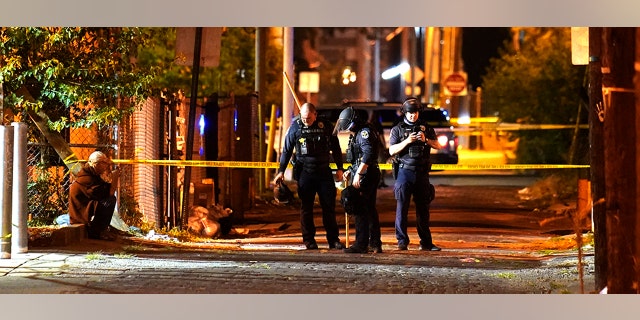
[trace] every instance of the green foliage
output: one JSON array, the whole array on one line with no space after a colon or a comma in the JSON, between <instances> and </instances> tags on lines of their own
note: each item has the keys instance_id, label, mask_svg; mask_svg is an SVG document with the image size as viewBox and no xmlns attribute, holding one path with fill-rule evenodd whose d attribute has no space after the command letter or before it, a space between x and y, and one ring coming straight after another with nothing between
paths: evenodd
<instances>
[{"instance_id":1,"label":"green foliage","mask_svg":"<svg viewBox=\"0 0 640 320\"><path fill-rule=\"evenodd\" d=\"M515 279L516 277L517 276L513 273L509 272L502 272L497 274L496 273L495 277L505 279Z\"/></svg>"},{"instance_id":2,"label":"green foliage","mask_svg":"<svg viewBox=\"0 0 640 320\"><path fill-rule=\"evenodd\" d=\"M483 107L486 113L498 115L505 122L531 124L587 124L587 112L578 112L582 108L579 93L584 80L585 70L584 66L572 66L571 61L571 49L570 28L522 28L511 31L524 35L517 44L506 43L499 59L493 59L486 75L483 79ZM574 143L573 130L525 130L514 132L514 138L520 138L517 154L517 163L567 163L576 158L585 159L588 147L574 149L582 152L576 156L568 153L573 143L586 144L588 131L580 129Z\"/></svg>"},{"instance_id":3,"label":"green foliage","mask_svg":"<svg viewBox=\"0 0 640 320\"><path fill-rule=\"evenodd\" d=\"M174 92L191 93L192 67L177 64L175 51L176 28L66 28L58 27L36 28L17 28L1 27L0 32L0 79L3 83L4 95L4 106L19 114L44 109L52 121L51 128L59 131L68 127L89 127L94 124L101 126L116 123L125 115L135 110L137 103L165 89ZM202 67L199 77L198 96L209 96L214 93L244 95L255 91L255 28L224 28L221 39L220 63L218 67ZM267 105L280 103L282 95L282 48L269 45L267 49L266 70L267 92L263 93ZM87 106L91 110L77 114L69 114L71 106ZM26 101L22 89L27 89L35 101Z\"/></svg>"},{"instance_id":4,"label":"green foliage","mask_svg":"<svg viewBox=\"0 0 640 320\"><path fill-rule=\"evenodd\" d=\"M154 35L154 29L132 28L95 28L41 27L17 28L1 27L0 32L0 79L3 83L5 96L4 105L19 114L44 109L54 123L52 127L56 129L72 126L89 126L94 123L101 125L114 123L133 110L130 106L147 98L152 92L150 85L157 67L141 68L134 61L139 49L146 46ZM81 121L72 121L69 116L69 107L81 105L88 106L93 109L89 116ZM22 92L25 88L36 101L28 102ZM121 103L123 98L128 99L133 104Z\"/></svg>"},{"instance_id":5,"label":"green foliage","mask_svg":"<svg viewBox=\"0 0 640 320\"><path fill-rule=\"evenodd\" d=\"M63 183L60 177L51 173L51 171L46 168L46 164L41 163L33 168L33 179L27 183L28 204L28 208L38 208L38 212L33 214L28 222L28 226L41 226L52 225L56 217L68 211L67 205L68 193L60 187Z\"/></svg>"},{"instance_id":6,"label":"green foliage","mask_svg":"<svg viewBox=\"0 0 640 320\"><path fill-rule=\"evenodd\" d=\"M224 28L221 38L220 49L220 61L218 67L201 67L198 79L198 96L209 96L216 92L222 95L232 92L236 95L247 95L255 90L255 28ZM138 61L141 66L157 67L161 70L158 77L154 79L154 87L172 92L178 92L191 93L192 67L179 64L176 55L176 28L156 28L155 37L151 40L151 44L139 52ZM279 70L282 70L282 49L275 46L268 46L265 60L267 89L265 100L268 105L280 103L282 95L282 78Z\"/></svg>"},{"instance_id":7,"label":"green foliage","mask_svg":"<svg viewBox=\"0 0 640 320\"><path fill-rule=\"evenodd\" d=\"M107 256L101 251L98 251L96 252L87 253L85 257L85 259L89 261L106 260L107 258Z\"/></svg>"}]
</instances>

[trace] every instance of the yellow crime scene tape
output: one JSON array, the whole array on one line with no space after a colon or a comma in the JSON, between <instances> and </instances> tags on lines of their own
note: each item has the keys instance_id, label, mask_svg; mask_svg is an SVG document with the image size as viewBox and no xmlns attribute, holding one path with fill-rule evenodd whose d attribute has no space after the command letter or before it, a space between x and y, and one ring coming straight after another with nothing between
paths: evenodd
<instances>
[{"instance_id":1,"label":"yellow crime scene tape","mask_svg":"<svg viewBox=\"0 0 640 320\"><path fill-rule=\"evenodd\" d=\"M500 124L496 125L487 125L478 127L474 126L466 127L462 126L458 126L450 129L457 134L469 134L489 132L500 131L512 131L535 130L547 130L570 129L574 129L577 127L574 125L566 125L544 124ZM578 128L581 129L587 129L590 127L587 125L579 125Z\"/></svg>"},{"instance_id":2,"label":"yellow crime scene tape","mask_svg":"<svg viewBox=\"0 0 640 320\"><path fill-rule=\"evenodd\" d=\"M132 164L151 165L174 166L209 167L234 168L262 168L260 169L272 168L276 169L280 166L278 162L262 162L240 161L220 161L186 160L157 160L135 159L128 160L124 159L114 159L113 162L117 164ZM440 164L432 164L432 170L513 170L536 169L568 169L589 168L589 165L573 165L551 164L494 164L480 165L482 164L470 165ZM380 169L385 170L391 170L393 165L385 163L379 165ZM331 169L337 169L335 163L330 163Z\"/></svg>"}]
</instances>

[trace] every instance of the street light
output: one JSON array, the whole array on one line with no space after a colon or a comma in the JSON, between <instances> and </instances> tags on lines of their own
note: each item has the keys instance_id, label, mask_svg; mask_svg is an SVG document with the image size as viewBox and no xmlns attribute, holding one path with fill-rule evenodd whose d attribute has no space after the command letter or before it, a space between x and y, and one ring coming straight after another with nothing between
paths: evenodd
<instances>
[{"instance_id":1,"label":"street light","mask_svg":"<svg viewBox=\"0 0 640 320\"><path fill-rule=\"evenodd\" d=\"M406 72L410 69L410 65L406 62L404 62L396 66L390 68L384 71L381 76L385 80L387 80L397 76Z\"/></svg>"},{"instance_id":2,"label":"street light","mask_svg":"<svg viewBox=\"0 0 640 320\"><path fill-rule=\"evenodd\" d=\"M357 77L355 72L351 70L351 68L352 67L348 66L343 70L342 77L342 83L343 85L347 85L356 81Z\"/></svg>"}]
</instances>

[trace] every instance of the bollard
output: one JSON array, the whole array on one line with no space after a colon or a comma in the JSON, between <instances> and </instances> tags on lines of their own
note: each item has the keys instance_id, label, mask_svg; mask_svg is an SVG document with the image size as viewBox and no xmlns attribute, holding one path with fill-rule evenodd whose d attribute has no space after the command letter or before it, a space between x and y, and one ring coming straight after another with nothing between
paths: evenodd
<instances>
[{"instance_id":1,"label":"bollard","mask_svg":"<svg viewBox=\"0 0 640 320\"><path fill-rule=\"evenodd\" d=\"M14 253L26 253L28 250L28 232L27 219L28 215L27 196L27 183L28 179L27 172L28 168L27 163L28 152L27 147L27 134L28 126L24 123L16 122L12 122L13 132L13 185L12 206L11 251Z\"/></svg>"},{"instance_id":2,"label":"bollard","mask_svg":"<svg viewBox=\"0 0 640 320\"><path fill-rule=\"evenodd\" d=\"M13 128L2 125L0 128L0 136L2 139L2 143L0 143L0 259L7 259L11 258L11 222L12 210L12 188L13 172L12 168L13 154Z\"/></svg>"}]
</instances>

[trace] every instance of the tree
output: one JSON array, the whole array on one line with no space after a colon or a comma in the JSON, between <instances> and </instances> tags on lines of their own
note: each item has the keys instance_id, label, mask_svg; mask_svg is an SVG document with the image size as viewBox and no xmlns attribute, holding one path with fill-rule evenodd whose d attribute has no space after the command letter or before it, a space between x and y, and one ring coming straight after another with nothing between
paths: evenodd
<instances>
[{"instance_id":1,"label":"tree","mask_svg":"<svg viewBox=\"0 0 640 320\"><path fill-rule=\"evenodd\" d=\"M134 110L136 103L145 99L152 94L151 83L158 68L140 68L135 59L139 49L147 45L154 36L154 29L132 28L77 28L57 27L35 28L12 28L2 27L0 31L0 80L3 84L4 96L4 106L19 114L30 112L45 111L51 121L50 126L57 131L70 126L83 126L88 127L94 124L103 125L117 122L124 115ZM82 118L71 119L69 108L79 105L90 106L89 112ZM34 100L28 100L22 90L26 90ZM126 99L133 103L119 103Z\"/></svg>"},{"instance_id":2,"label":"tree","mask_svg":"<svg viewBox=\"0 0 640 320\"><path fill-rule=\"evenodd\" d=\"M215 92L225 95L232 92L236 95L245 95L255 91L255 28L224 28L221 38L220 61L218 67L201 67L199 78L199 86L198 91L200 96L209 96ZM148 47L142 49L138 57L139 65L151 68L157 67L160 71L154 82L154 87L174 92L181 91L190 92L192 72L192 67L177 64L175 54L176 28L156 28L155 36ZM270 45L267 50L267 60L264 64L268 67L266 77L267 87L281 86L282 50ZM265 100L267 104L281 104L282 91L281 90L267 90Z\"/></svg>"},{"instance_id":3,"label":"tree","mask_svg":"<svg viewBox=\"0 0 640 320\"><path fill-rule=\"evenodd\" d=\"M19 112L45 110L52 121L51 127L58 130L71 126L103 125L117 122L123 115L134 110L136 103L163 90L189 92L191 83L191 66L178 65L175 60L176 28L0 28L0 80L3 84L4 106ZM220 66L213 68L201 68L198 93L204 97L216 92L244 95L254 91L255 41L255 28L225 28L221 40ZM281 50L269 48L267 55L267 86L281 85ZM70 120L69 108L76 105L92 106L87 117ZM266 102L270 104L281 102L281 90L268 90ZM23 96L16 94L20 88L26 88L34 98L34 102L25 101ZM118 104L121 98L131 99L132 104Z\"/></svg>"},{"instance_id":4,"label":"tree","mask_svg":"<svg viewBox=\"0 0 640 320\"><path fill-rule=\"evenodd\" d=\"M500 58L492 59L487 73L483 78L483 107L486 112L498 115L504 122L517 122L525 124L587 124L587 112L581 112L580 108L586 108L580 97L585 75L585 67L571 65L571 49L570 28L513 28L515 42L507 42L500 53ZM514 132L514 138L520 138L517 154L518 163L567 163L576 158L587 159L588 151L587 137L589 133L585 130L579 131L578 139L574 139L572 130L531 130ZM581 151L577 158L569 152L574 140L583 147L575 149Z\"/></svg>"}]
</instances>

